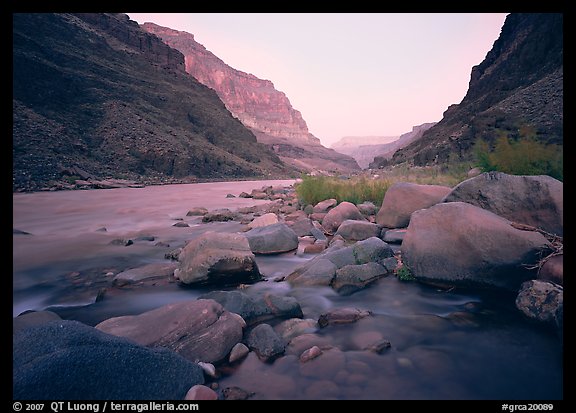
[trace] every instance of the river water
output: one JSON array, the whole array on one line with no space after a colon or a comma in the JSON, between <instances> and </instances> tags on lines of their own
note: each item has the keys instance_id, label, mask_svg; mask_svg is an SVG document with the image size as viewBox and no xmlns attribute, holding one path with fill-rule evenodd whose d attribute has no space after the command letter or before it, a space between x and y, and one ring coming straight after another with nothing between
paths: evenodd
<instances>
[{"instance_id":1,"label":"river water","mask_svg":"<svg viewBox=\"0 0 576 413\"><path fill-rule=\"evenodd\" d=\"M383 278L368 288L346 297L337 295L331 288L292 288L286 283L272 281L287 274L312 257L288 253L275 256L257 256L258 265L269 281L256 283L243 291L256 296L268 292L296 297L306 318L317 319L320 314L334 308L353 307L371 311L372 315L354 323L317 329L289 346L286 355L270 363L263 363L252 353L242 362L225 369L218 382L221 388L236 386L254 393L252 399L445 399L550 400L563 398L563 362L561 342L553 331L527 321L514 308L514 297L506 294L456 290L446 291L412 282L401 282L393 277ZM163 254L207 230L230 232L242 231L242 224L235 222L201 224L199 217L186 217L187 211L193 207L233 209L268 202L241 198L225 198L229 192L235 195L268 185L290 184L294 181L247 181L157 186L103 190L20 193L13 194L13 317L27 310L50 309L63 317L94 325L110 317L140 313L172 302L194 299L207 291L180 287L167 281L156 281L141 287L109 289L102 300L96 301L97 292L110 285L113 274L149 263L167 262ZM325 347L323 356L305 363L298 361L298 355L313 343ZM380 353L363 350L377 340L388 340L392 346ZM133 246L111 245L113 239L133 239ZM182 228L172 225L182 219L191 226Z\"/></svg>"}]
</instances>

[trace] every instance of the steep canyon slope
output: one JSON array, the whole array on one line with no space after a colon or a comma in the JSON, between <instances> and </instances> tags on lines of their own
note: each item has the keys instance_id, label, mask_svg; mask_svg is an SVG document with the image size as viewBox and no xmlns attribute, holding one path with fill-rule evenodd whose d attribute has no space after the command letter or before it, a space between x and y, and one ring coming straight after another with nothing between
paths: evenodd
<instances>
[{"instance_id":1,"label":"steep canyon slope","mask_svg":"<svg viewBox=\"0 0 576 413\"><path fill-rule=\"evenodd\" d=\"M418 140L394 153L391 163L407 162L420 165L470 159L474 143L479 139L494 141L501 133L513 138L523 135L532 135L542 142L563 144L563 15L559 13L512 13L507 16L499 37L483 61L472 69L468 92L460 104L451 105L445 112L442 120L428 131Z\"/></svg>"},{"instance_id":2,"label":"steep canyon slope","mask_svg":"<svg viewBox=\"0 0 576 413\"><path fill-rule=\"evenodd\" d=\"M141 28L124 14L67 14L27 13L13 15L13 190L32 190L77 177L75 171L82 176L142 179L157 182L177 178L211 178L224 179L265 176L286 176L295 170L285 165L266 145L259 143L253 133L232 116L215 92L186 73L184 56Z\"/></svg>"},{"instance_id":3,"label":"steep canyon slope","mask_svg":"<svg viewBox=\"0 0 576 413\"><path fill-rule=\"evenodd\" d=\"M158 36L168 45L180 51L185 57L186 71L204 84L215 90L232 114L253 132L261 143L268 145L285 162L303 171L320 170L348 172L359 168L353 158L322 146L319 139L310 133L301 113L293 108L286 95L276 89L271 81L260 79L253 75L232 68L195 40L193 34L168 28L147 22L142 25L143 29Z\"/></svg>"}]
</instances>

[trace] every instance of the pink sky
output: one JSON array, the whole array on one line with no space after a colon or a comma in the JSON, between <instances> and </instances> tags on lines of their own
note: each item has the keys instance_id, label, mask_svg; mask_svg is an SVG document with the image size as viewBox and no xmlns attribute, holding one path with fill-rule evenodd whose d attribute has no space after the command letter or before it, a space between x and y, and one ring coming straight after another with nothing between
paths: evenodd
<instances>
[{"instance_id":1,"label":"pink sky","mask_svg":"<svg viewBox=\"0 0 576 413\"><path fill-rule=\"evenodd\" d=\"M310 130L326 147L345 136L385 136L398 135L410 131L413 126L426 122L439 121L449 105L460 102L466 93L472 67L482 61L499 35L507 13L426 13L422 14L362 13L164 13L156 14L128 13L131 18L139 23L150 22L194 34L196 40L232 67L272 81L277 89L285 93L294 108L300 111Z\"/></svg>"}]
</instances>

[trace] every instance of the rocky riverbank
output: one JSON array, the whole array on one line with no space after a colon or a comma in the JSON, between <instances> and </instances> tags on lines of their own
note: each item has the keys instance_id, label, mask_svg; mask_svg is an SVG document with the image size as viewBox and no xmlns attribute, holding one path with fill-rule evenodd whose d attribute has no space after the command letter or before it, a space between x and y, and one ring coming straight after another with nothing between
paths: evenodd
<instances>
[{"instance_id":1,"label":"rocky riverbank","mask_svg":"<svg viewBox=\"0 0 576 413\"><path fill-rule=\"evenodd\" d=\"M495 386L475 391L478 378L463 365L478 363L471 354L466 362L456 353L443 352L448 335L460 348L477 342L480 355L495 330L505 345L501 355L518 352L510 338L516 331L536 335L528 352L538 352L553 340L562 341L563 301L562 239L563 217L562 183L547 177L518 177L489 172L468 180L453 188L428 185L396 184L389 189L380 206L326 200L315 205L302 205L291 186L270 186L229 196L268 201L253 206L234 209L193 208L177 221L181 231L195 230L194 235L168 247L164 263L150 263L107 275L106 282L94 283L99 303L136 291L174 285L192 293L190 299L169 303L147 311L110 317L89 326L55 311L32 311L13 318L14 399L179 399L340 398L489 398L499 394ZM531 384L522 383L523 391L513 385L509 397L561 398L561 364L549 373L552 390L529 393ZM449 312L427 309L404 314L390 311L419 301L418 295L433 295ZM278 265L272 274L265 265L288 255L302 259L288 266ZM144 240L126 236L107 248L131 248ZM236 231L221 231L219 224L236 222ZM512 360L499 360L502 366L516 365ZM391 387L384 373L398 382ZM66 379L53 380L64 371ZM434 378L435 385L423 383ZM561 361L561 345L556 354Z\"/></svg>"}]
</instances>

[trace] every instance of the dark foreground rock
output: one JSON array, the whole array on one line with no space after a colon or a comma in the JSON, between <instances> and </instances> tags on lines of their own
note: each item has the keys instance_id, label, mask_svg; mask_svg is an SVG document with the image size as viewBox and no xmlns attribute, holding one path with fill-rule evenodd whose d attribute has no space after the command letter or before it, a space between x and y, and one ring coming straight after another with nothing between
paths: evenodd
<instances>
[{"instance_id":1,"label":"dark foreground rock","mask_svg":"<svg viewBox=\"0 0 576 413\"><path fill-rule=\"evenodd\" d=\"M487 172L462 182L455 187L446 197L444 201L449 202L461 201L469 203L490 211L512 221L529 225L539 228L556 235L563 236L563 183L549 176L542 175L538 176L522 176L510 175L500 172Z\"/></svg>"},{"instance_id":2,"label":"dark foreground rock","mask_svg":"<svg viewBox=\"0 0 576 413\"><path fill-rule=\"evenodd\" d=\"M417 279L428 282L469 287L483 287L500 288L517 291L521 283L537 275L526 267L535 264L541 255L550 245L543 235L535 231L523 231L512 226L511 222L491 212L464 202L440 203L427 209L414 212L402 244L403 261Z\"/></svg>"},{"instance_id":3,"label":"dark foreground rock","mask_svg":"<svg viewBox=\"0 0 576 413\"><path fill-rule=\"evenodd\" d=\"M180 266L174 275L183 283L193 285L207 285L211 284L230 285L255 282L262 278L246 237L240 234L219 233L208 231L186 245L179 256Z\"/></svg>"},{"instance_id":4,"label":"dark foreground rock","mask_svg":"<svg viewBox=\"0 0 576 413\"><path fill-rule=\"evenodd\" d=\"M516 307L528 317L537 321L546 323L550 323L554 325L558 324L557 316L559 309L563 309L563 287L548 282L537 280L531 280L522 284L522 286L516 300Z\"/></svg>"},{"instance_id":5,"label":"dark foreground rock","mask_svg":"<svg viewBox=\"0 0 576 413\"><path fill-rule=\"evenodd\" d=\"M134 316L124 316L108 319L97 325L96 328L107 333L131 339L139 344L150 347L164 347L172 350L191 361L216 362L224 359L230 351L242 338L245 322L240 316L227 311L218 303L212 300L199 299L171 304Z\"/></svg>"},{"instance_id":6,"label":"dark foreground rock","mask_svg":"<svg viewBox=\"0 0 576 413\"><path fill-rule=\"evenodd\" d=\"M274 330L269 324L259 324L250 331L247 338L247 344L250 349L256 352L256 353L263 361L271 361L284 353L286 346L285 342Z\"/></svg>"},{"instance_id":7,"label":"dark foreground rock","mask_svg":"<svg viewBox=\"0 0 576 413\"><path fill-rule=\"evenodd\" d=\"M298 237L294 231L289 226L284 223L279 222L273 224L254 228L244 234L248 241L251 251L256 254L276 254L295 250L298 246Z\"/></svg>"},{"instance_id":8,"label":"dark foreground rock","mask_svg":"<svg viewBox=\"0 0 576 413\"><path fill-rule=\"evenodd\" d=\"M152 349L136 344L129 340L104 333L94 328L75 321L60 320L50 322L23 330L13 335L13 399L18 400L173 400L184 399L187 392L192 386L204 383L202 369L196 364L167 349Z\"/></svg>"}]
</instances>

